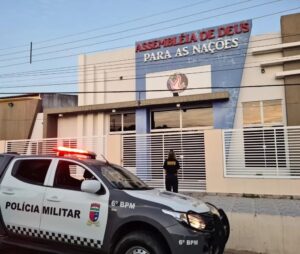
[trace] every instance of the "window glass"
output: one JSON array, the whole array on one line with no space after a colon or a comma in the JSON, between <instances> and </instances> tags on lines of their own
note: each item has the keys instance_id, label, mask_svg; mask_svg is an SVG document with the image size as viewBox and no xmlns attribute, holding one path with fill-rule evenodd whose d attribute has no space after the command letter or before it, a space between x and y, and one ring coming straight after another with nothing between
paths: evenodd
<instances>
[{"instance_id":1,"label":"window glass","mask_svg":"<svg viewBox=\"0 0 300 254\"><path fill-rule=\"evenodd\" d=\"M179 110L175 110L173 111L168 111L152 112L152 116L151 118L152 124L151 122L152 129L157 129L176 128L180 128L180 112Z\"/></svg>"},{"instance_id":2,"label":"window glass","mask_svg":"<svg viewBox=\"0 0 300 254\"><path fill-rule=\"evenodd\" d=\"M113 132L118 131L122 131L122 115L120 114L112 114L114 115L110 115L110 131Z\"/></svg>"},{"instance_id":3,"label":"window glass","mask_svg":"<svg viewBox=\"0 0 300 254\"><path fill-rule=\"evenodd\" d=\"M258 101L254 101L256 102L244 102L243 105L243 121L244 125L253 124L261 124L261 117L260 102Z\"/></svg>"},{"instance_id":4,"label":"window glass","mask_svg":"<svg viewBox=\"0 0 300 254\"><path fill-rule=\"evenodd\" d=\"M140 190L151 189L151 188L136 176L124 168L121 167L116 165L103 165L105 166L101 166L101 171L103 176L116 188L121 189L136 190Z\"/></svg>"},{"instance_id":5,"label":"window glass","mask_svg":"<svg viewBox=\"0 0 300 254\"><path fill-rule=\"evenodd\" d=\"M269 100L267 101L263 101L263 107L264 123L282 123L283 121L281 100Z\"/></svg>"},{"instance_id":6,"label":"window glass","mask_svg":"<svg viewBox=\"0 0 300 254\"><path fill-rule=\"evenodd\" d=\"M213 113L212 108L197 108L193 109L183 109L182 112L182 127L185 128L191 127L206 126L213 126Z\"/></svg>"},{"instance_id":7,"label":"window glass","mask_svg":"<svg viewBox=\"0 0 300 254\"><path fill-rule=\"evenodd\" d=\"M133 113L126 113L128 114L123 114L123 130L126 131L130 131L135 130L135 114Z\"/></svg>"},{"instance_id":8,"label":"window glass","mask_svg":"<svg viewBox=\"0 0 300 254\"><path fill-rule=\"evenodd\" d=\"M22 181L30 183L39 185L43 185L49 167L51 162L51 160L38 160L29 159L25 160L19 160L15 163L12 171L12 175L16 178Z\"/></svg>"},{"instance_id":9,"label":"window glass","mask_svg":"<svg viewBox=\"0 0 300 254\"><path fill-rule=\"evenodd\" d=\"M83 180L94 179L95 179L92 173L91 173L87 170L81 166L73 162L60 160L58 164L55 176L54 185L54 187L68 189L77 190L81 190L81 184Z\"/></svg>"}]
</instances>

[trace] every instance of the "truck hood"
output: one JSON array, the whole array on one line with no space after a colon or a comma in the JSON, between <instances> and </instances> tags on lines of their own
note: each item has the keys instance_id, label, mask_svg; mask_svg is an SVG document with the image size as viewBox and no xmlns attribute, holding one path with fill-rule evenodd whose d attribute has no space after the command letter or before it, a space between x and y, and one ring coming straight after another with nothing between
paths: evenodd
<instances>
[{"instance_id":1,"label":"truck hood","mask_svg":"<svg viewBox=\"0 0 300 254\"><path fill-rule=\"evenodd\" d=\"M169 207L175 211L182 212L195 211L193 212L202 213L207 212L210 210L208 206L202 201L188 196L167 191L163 191L156 189L152 189L150 190L137 190L139 191L131 190L126 190L125 192L129 195L136 198L149 201Z\"/></svg>"}]
</instances>

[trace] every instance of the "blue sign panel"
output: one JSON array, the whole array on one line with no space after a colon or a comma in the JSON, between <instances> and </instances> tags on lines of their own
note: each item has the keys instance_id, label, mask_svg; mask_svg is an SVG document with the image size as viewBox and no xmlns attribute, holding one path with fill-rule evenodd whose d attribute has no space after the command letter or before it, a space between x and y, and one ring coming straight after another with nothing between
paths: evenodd
<instances>
[{"instance_id":1,"label":"blue sign panel","mask_svg":"<svg viewBox=\"0 0 300 254\"><path fill-rule=\"evenodd\" d=\"M155 86L156 90L158 85L161 90L174 89L168 95L172 97L177 86L179 96L193 93L198 94L206 88L211 92L222 91L228 91L230 95L230 100L223 102L213 102L214 120L214 128L232 128L234 121L239 92L248 45L252 24L251 20L247 20L219 26L149 40L136 43L136 90L145 92L137 92L136 99L138 100L152 98L145 91L152 88L145 85L149 75L156 78L173 70L173 75L170 75L168 82L164 82L160 84L159 79ZM195 76L200 75L200 71L195 67L209 66L209 71L206 71L210 81L209 87L201 87L201 78L199 78L199 91L195 82L192 91L188 84L185 73L181 70L197 70L192 73L186 73ZM149 131L149 121L137 121L137 133L143 133ZM148 117L146 111L137 109L137 114L140 119ZM155 77L155 73L159 74Z\"/></svg>"}]
</instances>

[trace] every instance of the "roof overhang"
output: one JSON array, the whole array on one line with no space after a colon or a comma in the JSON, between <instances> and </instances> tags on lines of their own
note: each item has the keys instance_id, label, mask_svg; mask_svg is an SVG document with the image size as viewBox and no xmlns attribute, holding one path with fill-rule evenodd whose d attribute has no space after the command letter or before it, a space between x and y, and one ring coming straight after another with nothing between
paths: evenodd
<instances>
[{"instance_id":1,"label":"roof overhang","mask_svg":"<svg viewBox=\"0 0 300 254\"><path fill-rule=\"evenodd\" d=\"M281 52L285 49L296 47L299 47L300 45L300 41L295 42L285 43L268 46L259 47L255 48L253 48L252 53L254 55L260 55L264 54L277 52Z\"/></svg>"},{"instance_id":2,"label":"roof overhang","mask_svg":"<svg viewBox=\"0 0 300 254\"><path fill-rule=\"evenodd\" d=\"M170 98L149 99L137 101L119 102L113 103L99 104L73 107L57 108L47 109L43 112L47 115L55 115L62 114L66 115L70 114L90 113L97 112L107 112L113 109L118 110L124 110L142 108L155 107L162 106L175 105L179 103L183 105L185 104L200 103L218 101L225 101L229 99L229 92L225 91L217 92L201 94L181 96L169 97Z\"/></svg>"}]
</instances>

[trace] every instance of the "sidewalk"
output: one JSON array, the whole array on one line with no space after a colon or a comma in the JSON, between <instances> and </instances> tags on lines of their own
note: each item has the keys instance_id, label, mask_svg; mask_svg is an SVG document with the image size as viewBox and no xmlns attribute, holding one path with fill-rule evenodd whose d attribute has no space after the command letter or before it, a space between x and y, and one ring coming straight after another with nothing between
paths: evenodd
<instances>
[{"instance_id":1,"label":"sidewalk","mask_svg":"<svg viewBox=\"0 0 300 254\"><path fill-rule=\"evenodd\" d=\"M256 215L261 214L271 215L278 216L285 216L300 217L300 200L282 199L260 198L254 198L234 197L220 196L210 195L206 195L202 197L203 201L212 203L221 208L226 212L241 213L248 213Z\"/></svg>"},{"instance_id":2,"label":"sidewalk","mask_svg":"<svg viewBox=\"0 0 300 254\"><path fill-rule=\"evenodd\" d=\"M257 198L251 198L216 195L203 195L199 194L198 197L204 201L209 202L223 209L228 216L231 228L231 232L229 240L227 244L228 254L248 254L252 253L275 254L292 254L299 253L300 239L300 200L287 199Z\"/></svg>"}]
</instances>

